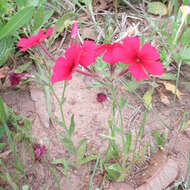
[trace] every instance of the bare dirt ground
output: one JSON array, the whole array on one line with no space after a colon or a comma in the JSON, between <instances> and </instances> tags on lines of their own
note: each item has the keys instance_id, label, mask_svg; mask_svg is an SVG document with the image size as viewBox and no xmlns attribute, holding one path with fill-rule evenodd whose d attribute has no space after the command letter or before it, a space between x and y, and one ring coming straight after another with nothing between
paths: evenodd
<instances>
[{"instance_id":1,"label":"bare dirt ground","mask_svg":"<svg viewBox=\"0 0 190 190\"><path fill-rule=\"evenodd\" d=\"M107 141L98 134L108 134L107 120L111 115L111 108L112 104L110 99L102 103L97 102L96 97L97 93L101 91L97 89L87 89L86 87L91 83L91 79L78 74L74 74L73 80L69 82L66 92L66 97L67 101L64 105L64 111L67 124L69 124L72 114L74 114L76 127L74 135L74 143L77 145L82 138L88 138L87 149L87 155L88 155L95 151L96 152L104 153L106 149ZM30 85L29 89L21 90L8 90L5 92L1 92L0 94L8 105L19 115L25 116L33 121L33 136L37 138L40 143L45 144L48 150L47 153L50 160L65 158L71 160L73 159L65 149L58 136L59 133L65 134L63 128L59 126L50 124L48 117L44 94L42 89L34 85ZM189 119L190 102L189 95L190 91L188 87L183 86L179 88L183 94L183 98L176 101L174 116L172 120L170 116L172 108L172 105L165 105L161 102L157 93L155 92L153 96L153 107L164 121L171 126L171 131L168 132L168 137L165 146L165 151L168 158L174 160L179 169L177 179L182 180L184 179L187 166L184 156L187 158L190 141L190 133L189 126L182 134L177 134L184 112L186 112ZM60 178L60 183L63 190L84 190L88 189L88 184L95 162L83 166L78 170L70 170L70 184L67 184L64 175L60 172L57 173ZM30 164L26 165L31 186L37 189L46 183L46 189L57 190L52 174L44 163L36 161L34 165ZM131 93L129 93L129 103L135 107L137 111L127 107L125 108L124 115L126 127L130 125L131 129L138 127L141 122L145 108L137 97ZM151 136L153 130L158 129L162 131L165 131L158 118L152 113L149 113L145 128L145 138ZM95 187L97 187L103 182L103 176L99 173L96 174L94 180ZM52 97L53 113L60 118L58 106ZM132 186L137 187L138 183L138 174L135 174L130 182ZM63 87L63 83L59 83L55 86L57 95L60 95ZM115 189L114 184L110 185L108 180L104 185L104 189ZM143 96L145 89L138 90ZM167 94L170 100L174 96L169 93ZM149 148L149 156L152 157L152 152ZM121 91L121 96L125 94L125 91ZM116 188L122 190L122 185ZM30 155L28 155L28 159L30 160ZM127 189L125 185L123 189ZM143 184L146 180L144 178Z\"/></svg>"}]
</instances>

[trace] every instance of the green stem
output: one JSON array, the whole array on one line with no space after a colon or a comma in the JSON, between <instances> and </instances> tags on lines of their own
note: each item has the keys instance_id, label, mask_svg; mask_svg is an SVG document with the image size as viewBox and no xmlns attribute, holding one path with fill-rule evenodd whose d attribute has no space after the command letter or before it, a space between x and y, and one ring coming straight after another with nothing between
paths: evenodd
<instances>
[{"instance_id":1,"label":"green stem","mask_svg":"<svg viewBox=\"0 0 190 190\"><path fill-rule=\"evenodd\" d=\"M56 100L59 105L59 107L61 114L63 125L63 126L65 129L68 136L69 136L69 134L66 124L64 115L62 105L63 105L63 101L66 88L66 83L65 81L63 90L62 95L62 99L60 100L56 93L55 92L55 91L52 84L49 85L50 90L51 90Z\"/></svg>"},{"instance_id":2,"label":"green stem","mask_svg":"<svg viewBox=\"0 0 190 190\"><path fill-rule=\"evenodd\" d=\"M116 90L112 84L111 89L111 91L113 99L114 103L115 102L119 112L120 122L120 127L122 135L121 134L122 144L123 149L125 145L124 130L124 124L122 112L121 106L120 106L116 96ZM127 160L125 156L125 154L122 162L122 167L125 168L126 160Z\"/></svg>"}]
</instances>

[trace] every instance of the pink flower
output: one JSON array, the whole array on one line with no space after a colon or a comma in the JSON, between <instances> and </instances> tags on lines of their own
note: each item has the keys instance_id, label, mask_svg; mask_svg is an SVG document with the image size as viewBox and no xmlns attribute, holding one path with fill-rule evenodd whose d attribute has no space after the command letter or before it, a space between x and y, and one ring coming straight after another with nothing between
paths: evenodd
<instances>
[{"instance_id":1,"label":"pink flower","mask_svg":"<svg viewBox=\"0 0 190 190\"><path fill-rule=\"evenodd\" d=\"M76 45L74 45L67 49L65 53L65 57L59 57L56 61L56 63L53 68L53 74L51 78L51 82L53 83L64 80L71 80L72 78L72 73L73 73L75 68L78 66L81 52L81 48L79 43Z\"/></svg>"},{"instance_id":2,"label":"pink flower","mask_svg":"<svg viewBox=\"0 0 190 190\"><path fill-rule=\"evenodd\" d=\"M72 27L71 34L71 38L74 39L77 37L78 31L78 26L77 22L75 22Z\"/></svg>"},{"instance_id":3,"label":"pink flower","mask_svg":"<svg viewBox=\"0 0 190 190\"><path fill-rule=\"evenodd\" d=\"M96 62L97 55L96 53L97 45L92 41L84 41L84 42L81 48L82 51L81 52L79 63L81 65L84 67L86 67Z\"/></svg>"},{"instance_id":4,"label":"pink flower","mask_svg":"<svg viewBox=\"0 0 190 190\"><path fill-rule=\"evenodd\" d=\"M129 64L128 69L136 80L139 81L143 79L147 79L148 77L147 73L154 75L162 75L163 71L163 67L162 63L159 62L160 56L156 49L148 43L145 43L140 49L140 42L139 38L135 37L126 37L123 42L123 51L121 48L118 52L118 50L116 50L115 55L119 55L119 61L125 64Z\"/></svg>"},{"instance_id":5,"label":"pink flower","mask_svg":"<svg viewBox=\"0 0 190 190\"><path fill-rule=\"evenodd\" d=\"M47 151L45 145L35 144L33 145L34 153L35 160L39 160L40 158L44 153L45 152Z\"/></svg>"},{"instance_id":6,"label":"pink flower","mask_svg":"<svg viewBox=\"0 0 190 190\"><path fill-rule=\"evenodd\" d=\"M9 73L9 79L12 86L16 86L20 83L21 79L24 75L23 73L16 73L13 72Z\"/></svg>"},{"instance_id":7,"label":"pink flower","mask_svg":"<svg viewBox=\"0 0 190 190\"><path fill-rule=\"evenodd\" d=\"M102 102L104 102L107 98L105 94L103 93L98 93L97 96L97 101L101 103Z\"/></svg>"},{"instance_id":8,"label":"pink flower","mask_svg":"<svg viewBox=\"0 0 190 190\"><path fill-rule=\"evenodd\" d=\"M96 53L98 56L102 54L103 53L104 53L103 57L103 61L108 63L112 65L114 65L117 61L118 63L119 53L119 52L122 47L123 46L119 43L115 43L111 44L107 44L99 45L100 46L96 49Z\"/></svg>"},{"instance_id":9,"label":"pink flower","mask_svg":"<svg viewBox=\"0 0 190 190\"><path fill-rule=\"evenodd\" d=\"M28 49L34 46L39 44L45 39L52 35L53 31L54 31L55 27L48 29L45 35L44 32L42 29L38 32L39 33L28 38L22 38L16 46L18 47L22 47L20 51L24 52Z\"/></svg>"},{"instance_id":10,"label":"pink flower","mask_svg":"<svg viewBox=\"0 0 190 190\"><path fill-rule=\"evenodd\" d=\"M87 67L88 66L96 61L96 57L95 53L96 45L94 42L89 41L85 41L83 45L81 47L80 43L73 45L69 48L66 51L64 57L59 57L56 61L56 63L53 68L53 74L51 80L52 84L53 83L64 80L71 80L72 78L72 74L76 69L79 64L83 66L83 67Z\"/></svg>"}]
</instances>

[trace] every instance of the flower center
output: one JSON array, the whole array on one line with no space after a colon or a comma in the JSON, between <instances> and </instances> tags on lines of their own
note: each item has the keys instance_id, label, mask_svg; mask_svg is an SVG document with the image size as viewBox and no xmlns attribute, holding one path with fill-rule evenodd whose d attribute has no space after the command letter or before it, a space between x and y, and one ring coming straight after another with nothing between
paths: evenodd
<instances>
[{"instance_id":1,"label":"flower center","mask_svg":"<svg viewBox=\"0 0 190 190\"><path fill-rule=\"evenodd\" d=\"M140 61L140 59L139 58L135 58L135 60L138 64Z\"/></svg>"}]
</instances>

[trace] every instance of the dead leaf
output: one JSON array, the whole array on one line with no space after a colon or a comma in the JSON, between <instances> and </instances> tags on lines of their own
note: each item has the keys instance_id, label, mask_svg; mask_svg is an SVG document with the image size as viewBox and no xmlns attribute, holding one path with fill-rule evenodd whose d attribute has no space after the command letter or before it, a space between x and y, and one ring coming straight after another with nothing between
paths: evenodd
<instances>
[{"instance_id":1,"label":"dead leaf","mask_svg":"<svg viewBox=\"0 0 190 190\"><path fill-rule=\"evenodd\" d=\"M187 121L187 126L190 126L190 120Z\"/></svg>"},{"instance_id":2,"label":"dead leaf","mask_svg":"<svg viewBox=\"0 0 190 190\"><path fill-rule=\"evenodd\" d=\"M11 152L11 150L8 150L0 154L0 158L2 159L6 159L7 157Z\"/></svg>"},{"instance_id":3,"label":"dead leaf","mask_svg":"<svg viewBox=\"0 0 190 190\"><path fill-rule=\"evenodd\" d=\"M170 104L170 102L167 96L163 93L163 89L159 89L161 90L157 90L159 94L160 99L163 104L168 105Z\"/></svg>"},{"instance_id":4,"label":"dead leaf","mask_svg":"<svg viewBox=\"0 0 190 190\"><path fill-rule=\"evenodd\" d=\"M153 190L151 189L158 190L162 190L164 189L175 180L178 174L178 168L177 164L173 160L168 158L163 152L164 151L159 150L153 157L150 165L143 176L138 178L137 181L138 181L144 184L139 187L135 189L138 190Z\"/></svg>"},{"instance_id":5,"label":"dead leaf","mask_svg":"<svg viewBox=\"0 0 190 190\"><path fill-rule=\"evenodd\" d=\"M5 67L0 68L0 79L3 78L5 78L7 76L9 69L9 67L7 66L3 66Z\"/></svg>"},{"instance_id":6,"label":"dead leaf","mask_svg":"<svg viewBox=\"0 0 190 190\"><path fill-rule=\"evenodd\" d=\"M82 31L82 38L86 40L91 40L95 41L97 36L97 35L94 28L93 27L93 26L89 27L85 27Z\"/></svg>"},{"instance_id":7,"label":"dead leaf","mask_svg":"<svg viewBox=\"0 0 190 190\"><path fill-rule=\"evenodd\" d=\"M177 88L176 90L176 86L170 83L163 81L162 82L167 90L173 93L173 94L177 93L176 94L179 100L180 99L181 101L181 96L183 95Z\"/></svg>"}]
</instances>

